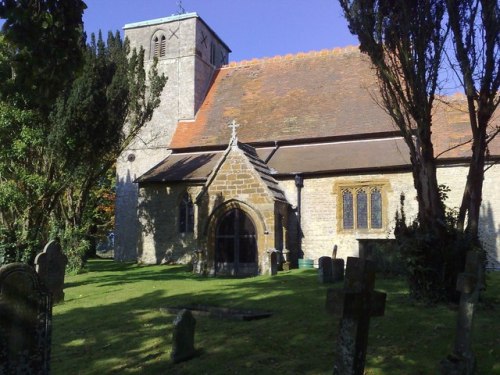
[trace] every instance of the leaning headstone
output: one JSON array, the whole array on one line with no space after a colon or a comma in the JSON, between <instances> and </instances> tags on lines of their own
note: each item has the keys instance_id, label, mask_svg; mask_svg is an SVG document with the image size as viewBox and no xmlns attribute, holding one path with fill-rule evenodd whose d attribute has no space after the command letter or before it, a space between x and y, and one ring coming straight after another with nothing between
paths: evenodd
<instances>
[{"instance_id":1,"label":"leaning headstone","mask_svg":"<svg viewBox=\"0 0 500 375\"><path fill-rule=\"evenodd\" d=\"M332 266L332 258L325 256L323 256L319 258L318 263L318 275L319 283L332 283L333 281Z\"/></svg>"},{"instance_id":2,"label":"leaning headstone","mask_svg":"<svg viewBox=\"0 0 500 375\"><path fill-rule=\"evenodd\" d=\"M367 348L370 317L384 316L386 293L374 291L375 275L374 264L370 260L348 257L343 290L333 289L327 290L326 310L336 316L340 317L339 330L337 342L336 356L333 373L337 375L363 375Z\"/></svg>"},{"instance_id":3,"label":"leaning headstone","mask_svg":"<svg viewBox=\"0 0 500 375\"><path fill-rule=\"evenodd\" d=\"M481 273L482 264L479 252L475 251L468 251L466 259L465 272L459 275L457 281L457 290L461 292L460 302L458 310L458 314L454 347L453 352L445 359L440 362L442 375L471 375L475 373L476 369L476 359L471 347L472 339L472 328L475 306L477 304L481 287Z\"/></svg>"},{"instance_id":4,"label":"leaning headstone","mask_svg":"<svg viewBox=\"0 0 500 375\"><path fill-rule=\"evenodd\" d=\"M171 358L175 364L192 358L196 352L194 346L194 337L196 321L190 310L182 309L178 314L173 323L173 344Z\"/></svg>"},{"instance_id":5,"label":"leaning headstone","mask_svg":"<svg viewBox=\"0 0 500 375\"><path fill-rule=\"evenodd\" d=\"M53 302L56 303L64 300L64 294L63 290L64 286L65 271L68 260L66 255L62 252L60 244L57 241L53 240L48 242L42 253L38 254L35 259L36 272L37 272L41 280L52 294Z\"/></svg>"},{"instance_id":6,"label":"leaning headstone","mask_svg":"<svg viewBox=\"0 0 500 375\"><path fill-rule=\"evenodd\" d=\"M42 283L33 268L25 264L13 263L0 268L0 374L49 374L50 368L51 326L52 308L51 295Z\"/></svg>"}]
</instances>

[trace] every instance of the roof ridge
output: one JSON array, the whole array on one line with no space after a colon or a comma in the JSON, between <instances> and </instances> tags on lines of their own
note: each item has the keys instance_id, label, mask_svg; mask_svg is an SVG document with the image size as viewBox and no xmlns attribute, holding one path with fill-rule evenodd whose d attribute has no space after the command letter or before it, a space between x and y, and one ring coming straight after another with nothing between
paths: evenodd
<instances>
[{"instance_id":1,"label":"roof ridge","mask_svg":"<svg viewBox=\"0 0 500 375\"><path fill-rule=\"evenodd\" d=\"M322 56L343 55L355 53L360 53L359 46L350 45L343 47L336 47L332 49L313 50L308 52L300 52L292 54L292 53L284 55L278 55L271 57L256 58L249 60L244 60L236 62L231 62L223 66L219 69L241 67L255 65L260 64L271 63L290 60L296 60L304 58L308 58Z\"/></svg>"}]
</instances>

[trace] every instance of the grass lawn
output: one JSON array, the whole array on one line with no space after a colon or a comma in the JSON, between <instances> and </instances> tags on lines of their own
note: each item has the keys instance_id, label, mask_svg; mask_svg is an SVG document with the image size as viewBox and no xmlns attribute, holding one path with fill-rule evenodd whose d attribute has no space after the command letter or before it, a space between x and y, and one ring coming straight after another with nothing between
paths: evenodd
<instances>
[{"instance_id":1,"label":"grass lawn","mask_svg":"<svg viewBox=\"0 0 500 375\"><path fill-rule=\"evenodd\" d=\"M191 274L183 266L140 266L133 264L119 264L106 259L89 261L89 273L66 277L65 302L53 307L52 374L332 374L333 362L338 320L325 312L326 286L318 284L315 270L297 270L279 273L276 277L232 278L205 278ZM379 279L376 283L376 289L388 293L385 317L372 318L367 359L366 374L436 374L438 362L449 353L453 343L456 312L451 306L428 307L409 301L404 280L397 279ZM161 313L159 307L196 303L239 308L273 310L272 318L246 322L227 321L197 316L195 342L202 355L189 361L174 365L170 360L173 315ZM488 275L489 288L483 295L483 302L476 311L473 347L478 358L479 374L500 374L500 272Z\"/></svg>"}]
</instances>

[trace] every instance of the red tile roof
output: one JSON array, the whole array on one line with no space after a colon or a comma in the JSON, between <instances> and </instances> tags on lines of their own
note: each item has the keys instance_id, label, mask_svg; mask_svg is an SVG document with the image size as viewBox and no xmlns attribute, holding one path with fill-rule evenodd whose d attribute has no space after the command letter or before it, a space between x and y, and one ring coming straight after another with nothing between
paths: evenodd
<instances>
[{"instance_id":1,"label":"red tile roof","mask_svg":"<svg viewBox=\"0 0 500 375\"><path fill-rule=\"evenodd\" d=\"M361 54L357 47L329 50L245 61L231 64L218 70L207 96L194 121L179 122L169 148L179 150L193 148L206 149L212 147L226 148L232 133L228 125L234 118L239 124L238 137L242 143L253 144L280 141L301 143L316 139L359 138L368 134L389 134L397 131L390 118L374 99L379 94L375 75L366 56ZM463 96L445 98L446 104L436 102L433 126L435 156L450 148L454 149L441 155L441 158L457 158L470 156L470 143L457 148L453 147L472 138ZM500 137L490 144L490 155L500 155ZM496 116L492 126L498 126L500 116Z\"/></svg>"},{"instance_id":2,"label":"red tile roof","mask_svg":"<svg viewBox=\"0 0 500 375\"><path fill-rule=\"evenodd\" d=\"M370 93L377 89L375 77L365 56L361 55L356 46L342 49L338 49L235 63L220 69L217 74L207 96L194 121L180 122L170 145L173 149L180 148L227 145L231 133L226 124L234 119L241 125L238 131L238 138L245 143L316 138L391 131L395 129L386 113L374 103Z\"/></svg>"}]
</instances>

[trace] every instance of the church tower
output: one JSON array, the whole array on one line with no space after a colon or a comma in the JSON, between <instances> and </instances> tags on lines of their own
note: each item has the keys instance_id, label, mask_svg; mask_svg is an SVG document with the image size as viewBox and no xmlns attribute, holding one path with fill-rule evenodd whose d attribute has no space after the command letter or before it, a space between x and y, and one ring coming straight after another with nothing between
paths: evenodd
<instances>
[{"instance_id":1,"label":"church tower","mask_svg":"<svg viewBox=\"0 0 500 375\"><path fill-rule=\"evenodd\" d=\"M230 49L204 21L195 13L187 13L163 18L124 25L125 37L129 39L131 48L139 49L141 47L145 50L146 70L148 70L154 58L158 57L158 71L169 78L161 95L161 104L156 110L151 121L143 128L136 138L120 156L117 161L117 178L115 212L115 261L137 260L137 242L139 237L139 226L137 212L138 186L134 181L144 173L167 157L170 152L168 147L178 121L194 119L197 111L204 99L216 69L227 63Z\"/></svg>"}]
</instances>

